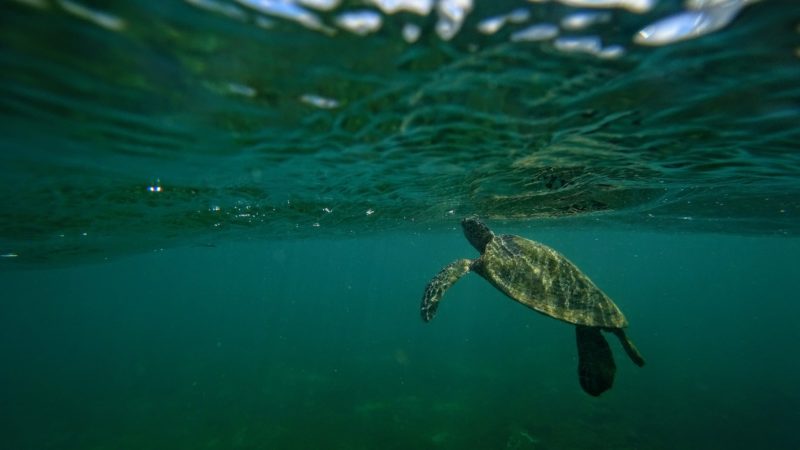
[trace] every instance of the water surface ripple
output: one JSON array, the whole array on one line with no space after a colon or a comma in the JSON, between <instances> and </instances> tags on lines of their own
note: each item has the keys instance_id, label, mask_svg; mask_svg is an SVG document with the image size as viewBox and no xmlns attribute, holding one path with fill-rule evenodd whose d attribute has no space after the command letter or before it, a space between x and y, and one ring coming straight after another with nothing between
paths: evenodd
<instances>
[{"instance_id":1,"label":"water surface ripple","mask_svg":"<svg viewBox=\"0 0 800 450\"><path fill-rule=\"evenodd\" d=\"M456 217L476 213L492 219L540 220L548 224L612 224L654 229L790 235L800 235L800 4L793 1L732 2L657 2L645 12L622 8L580 9L589 2L469 2L470 10L442 12L443 2L409 2L397 11L385 2L287 2L278 10L259 9L244 1L109 2L101 11L70 1L9 1L0 22L0 162L1 188L0 249L4 262L39 262L104 257L184 243L207 244L226 239L353 235L396 229L420 232L454 225ZM724 6L727 21L720 26L641 45L640 31L716 11ZM349 30L343 17L367 20L368 31ZM533 39L519 32L533 25L550 31Z\"/></svg>"}]
</instances>

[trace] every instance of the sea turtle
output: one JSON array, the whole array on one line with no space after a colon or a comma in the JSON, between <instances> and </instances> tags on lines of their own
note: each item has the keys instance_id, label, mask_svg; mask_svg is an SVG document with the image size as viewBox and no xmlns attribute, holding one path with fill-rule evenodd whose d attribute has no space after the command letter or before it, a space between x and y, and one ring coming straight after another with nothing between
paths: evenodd
<instances>
[{"instance_id":1,"label":"sea turtle","mask_svg":"<svg viewBox=\"0 0 800 450\"><path fill-rule=\"evenodd\" d=\"M617 336L627 354L637 366L644 366L644 359L623 330L629 324L618 306L571 262L558 252L542 244L514 235L496 235L476 217L468 217L461 221L466 240L482 254L477 260L459 259L445 266L426 286L421 304L421 314L423 321L428 322L435 316L439 302L447 289L469 271L474 271L512 299L543 314L575 325L578 351L578 373L581 386L590 395L597 396L612 387L616 369L611 350L601 331L610 332Z\"/></svg>"}]
</instances>

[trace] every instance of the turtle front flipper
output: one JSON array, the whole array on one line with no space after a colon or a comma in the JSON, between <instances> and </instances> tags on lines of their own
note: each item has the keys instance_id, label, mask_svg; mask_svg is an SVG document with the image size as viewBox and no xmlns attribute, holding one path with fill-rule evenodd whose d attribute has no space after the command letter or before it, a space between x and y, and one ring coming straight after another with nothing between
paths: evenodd
<instances>
[{"instance_id":1,"label":"turtle front flipper","mask_svg":"<svg viewBox=\"0 0 800 450\"><path fill-rule=\"evenodd\" d=\"M618 328L614 329L610 329L609 331L615 334L619 339L621 343L623 348L632 361L638 366L640 367L644 366L645 362L643 357L631 340L628 338L623 329Z\"/></svg>"},{"instance_id":2,"label":"turtle front flipper","mask_svg":"<svg viewBox=\"0 0 800 450\"><path fill-rule=\"evenodd\" d=\"M606 339L602 336L600 328L577 325L576 330L578 353L578 372L580 384L584 391L593 396L598 396L612 387L615 375L616 368L610 347Z\"/></svg>"},{"instance_id":3,"label":"turtle front flipper","mask_svg":"<svg viewBox=\"0 0 800 450\"><path fill-rule=\"evenodd\" d=\"M464 275L469 272L473 260L465 259L459 259L442 268L438 274L428 283L425 289L421 304L421 316L424 322L429 322L435 316L439 301L442 297L447 289L449 288Z\"/></svg>"}]
</instances>

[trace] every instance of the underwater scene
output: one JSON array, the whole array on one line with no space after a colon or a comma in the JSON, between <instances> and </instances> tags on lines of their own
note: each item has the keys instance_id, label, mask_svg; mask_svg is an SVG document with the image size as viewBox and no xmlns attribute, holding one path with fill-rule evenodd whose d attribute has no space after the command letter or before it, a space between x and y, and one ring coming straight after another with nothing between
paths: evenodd
<instances>
[{"instance_id":1,"label":"underwater scene","mask_svg":"<svg viewBox=\"0 0 800 450\"><path fill-rule=\"evenodd\" d=\"M540 449L777 449L800 449L800 293L800 2L791 0L0 0L0 448L12 450L254 449Z\"/></svg>"}]
</instances>

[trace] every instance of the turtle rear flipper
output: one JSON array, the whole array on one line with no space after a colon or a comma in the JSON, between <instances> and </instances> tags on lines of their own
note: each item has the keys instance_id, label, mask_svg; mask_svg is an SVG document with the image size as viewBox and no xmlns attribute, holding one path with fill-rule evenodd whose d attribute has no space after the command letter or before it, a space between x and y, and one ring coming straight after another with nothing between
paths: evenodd
<instances>
[{"instance_id":1,"label":"turtle rear flipper","mask_svg":"<svg viewBox=\"0 0 800 450\"><path fill-rule=\"evenodd\" d=\"M628 338L623 329L616 328L607 330L614 334L618 337L621 343L623 348L632 361L638 366L640 367L644 366L645 362L643 357L631 340Z\"/></svg>"},{"instance_id":2,"label":"turtle rear flipper","mask_svg":"<svg viewBox=\"0 0 800 450\"><path fill-rule=\"evenodd\" d=\"M424 322L429 322L435 316L438 306L439 301L447 290L464 275L469 272L473 261L468 259L459 259L445 266L427 285L424 292L421 304L421 316Z\"/></svg>"},{"instance_id":3,"label":"turtle rear flipper","mask_svg":"<svg viewBox=\"0 0 800 450\"><path fill-rule=\"evenodd\" d=\"M576 336L578 351L578 372L580 384L584 391L593 396L598 396L612 387L616 369L610 346L601 333L601 329L596 327L578 326L576 328Z\"/></svg>"}]
</instances>

